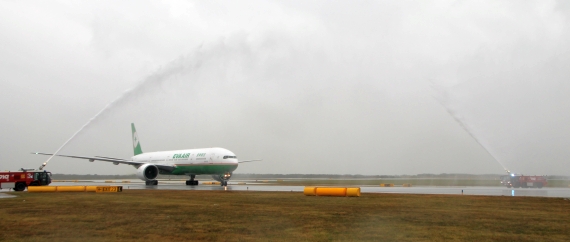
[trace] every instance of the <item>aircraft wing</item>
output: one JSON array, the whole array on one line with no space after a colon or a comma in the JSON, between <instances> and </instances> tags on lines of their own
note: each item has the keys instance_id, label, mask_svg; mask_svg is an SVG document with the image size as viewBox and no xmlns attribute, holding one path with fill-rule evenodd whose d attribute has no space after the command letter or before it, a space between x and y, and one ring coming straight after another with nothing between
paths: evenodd
<instances>
[{"instance_id":1,"label":"aircraft wing","mask_svg":"<svg viewBox=\"0 0 570 242\"><path fill-rule=\"evenodd\" d=\"M250 160L238 161L238 163L252 162L257 161L263 161L260 159L256 159L254 160Z\"/></svg>"},{"instance_id":2,"label":"aircraft wing","mask_svg":"<svg viewBox=\"0 0 570 242\"><path fill-rule=\"evenodd\" d=\"M96 161L94 160L100 161L111 162L115 164L115 165L122 164L132 165L138 167L148 163L142 162L138 162L124 159L108 157L99 156L87 157L89 156L84 156L62 155L55 155L55 156L71 158L85 159L91 161ZM175 169L175 166L171 165L161 164L152 164L158 167L159 169L167 171L171 171ZM52 155L54 154L34 152L36 153L31 153L33 154L44 155Z\"/></svg>"}]
</instances>

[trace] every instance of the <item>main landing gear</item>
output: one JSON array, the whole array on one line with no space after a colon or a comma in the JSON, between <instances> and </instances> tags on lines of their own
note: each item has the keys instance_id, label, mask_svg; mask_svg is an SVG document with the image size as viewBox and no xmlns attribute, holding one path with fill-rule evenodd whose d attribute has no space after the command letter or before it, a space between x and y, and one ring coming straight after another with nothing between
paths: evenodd
<instances>
[{"instance_id":1,"label":"main landing gear","mask_svg":"<svg viewBox=\"0 0 570 242\"><path fill-rule=\"evenodd\" d=\"M157 180L154 180L150 181L145 181L145 185L149 186L150 185L158 185L158 181Z\"/></svg>"},{"instance_id":2,"label":"main landing gear","mask_svg":"<svg viewBox=\"0 0 570 242\"><path fill-rule=\"evenodd\" d=\"M221 183L221 186L227 186L227 181L225 180L223 180L219 183Z\"/></svg>"},{"instance_id":3,"label":"main landing gear","mask_svg":"<svg viewBox=\"0 0 570 242\"><path fill-rule=\"evenodd\" d=\"M193 180L195 179L195 175L190 175L190 180L188 180L186 181L186 185L190 185L193 186L198 185L198 181L197 180Z\"/></svg>"}]
</instances>

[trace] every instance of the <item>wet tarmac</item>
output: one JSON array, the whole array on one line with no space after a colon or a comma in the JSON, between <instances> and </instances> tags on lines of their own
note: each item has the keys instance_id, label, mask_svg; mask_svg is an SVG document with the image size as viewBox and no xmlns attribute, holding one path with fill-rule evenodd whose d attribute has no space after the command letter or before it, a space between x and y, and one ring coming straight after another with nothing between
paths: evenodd
<instances>
[{"instance_id":1,"label":"wet tarmac","mask_svg":"<svg viewBox=\"0 0 570 242\"><path fill-rule=\"evenodd\" d=\"M15 196L3 193L0 193L0 199L3 198L11 198L15 197ZM3 189L4 191L8 191L7 189Z\"/></svg>"},{"instance_id":2,"label":"wet tarmac","mask_svg":"<svg viewBox=\"0 0 570 242\"><path fill-rule=\"evenodd\" d=\"M410 194L429 194L470 195L499 196L518 196L541 197L555 197L570 198L570 188L552 188L546 187L541 189L533 188L521 188L511 189L504 187L484 187L480 186L448 187L427 186L419 187L389 187L367 186L361 186L361 193L387 193ZM64 182L53 182L50 186L123 186L123 189L174 190L215 190L244 191L270 191L293 192L302 192L305 186L291 186L271 185L271 182L257 182L234 180L230 180L227 187L223 187L219 185L209 185L201 184L197 186L186 186L183 181L159 181L159 186L146 186L141 180L129 180L125 182L120 181L108 182L101 180L96 180L92 181ZM7 189L1 189L0 197L7 194L2 194L1 192L7 192Z\"/></svg>"}]
</instances>

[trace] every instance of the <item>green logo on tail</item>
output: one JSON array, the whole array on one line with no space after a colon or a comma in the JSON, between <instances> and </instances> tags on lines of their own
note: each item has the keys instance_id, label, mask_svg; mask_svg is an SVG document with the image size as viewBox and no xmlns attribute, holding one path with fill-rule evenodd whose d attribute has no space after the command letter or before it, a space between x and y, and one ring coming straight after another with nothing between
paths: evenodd
<instances>
[{"instance_id":1,"label":"green logo on tail","mask_svg":"<svg viewBox=\"0 0 570 242\"><path fill-rule=\"evenodd\" d=\"M135 156L143 153L142 150L134 124L135 123L131 123L132 131L133 146L134 150L134 154Z\"/></svg>"}]
</instances>

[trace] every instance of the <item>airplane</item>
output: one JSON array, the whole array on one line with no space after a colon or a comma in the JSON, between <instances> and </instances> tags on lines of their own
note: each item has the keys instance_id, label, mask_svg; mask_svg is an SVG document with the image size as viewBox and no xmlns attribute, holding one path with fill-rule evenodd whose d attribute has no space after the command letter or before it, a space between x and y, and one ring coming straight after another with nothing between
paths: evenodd
<instances>
[{"instance_id":1,"label":"airplane","mask_svg":"<svg viewBox=\"0 0 570 242\"><path fill-rule=\"evenodd\" d=\"M136 177L144 181L146 185L158 185L157 179L158 174L169 175L187 175L191 178L186 181L186 185L194 186L199 184L195 177L197 175L212 175L212 178L220 182L222 186L227 186L227 182L231 177L233 171L237 169L239 163L251 162L260 160L250 160L238 161L237 156L232 152L223 148L209 148L178 150L143 153L134 124L131 122L134 155L130 160L124 159L100 156L86 157L88 156L56 155L56 156L89 160L90 162L99 161L111 162L115 165L124 164L131 165L137 168ZM31 154L46 155L54 155L52 154L35 152Z\"/></svg>"}]
</instances>

